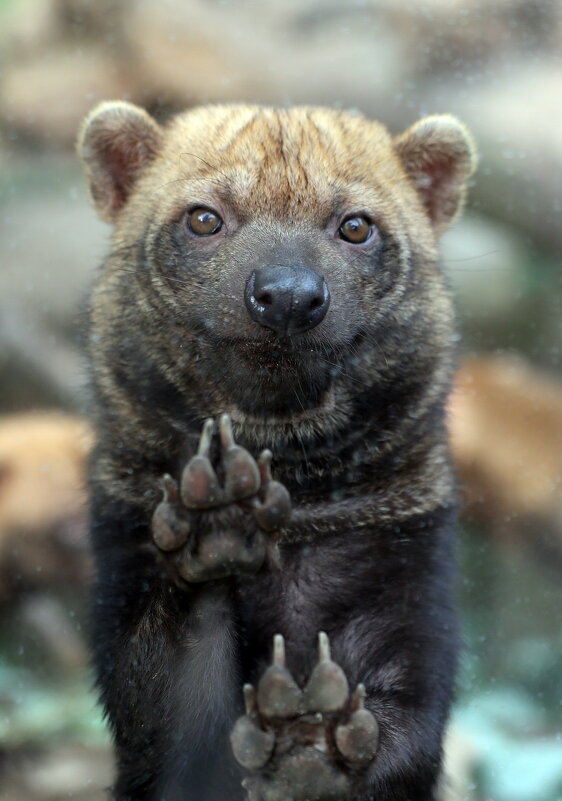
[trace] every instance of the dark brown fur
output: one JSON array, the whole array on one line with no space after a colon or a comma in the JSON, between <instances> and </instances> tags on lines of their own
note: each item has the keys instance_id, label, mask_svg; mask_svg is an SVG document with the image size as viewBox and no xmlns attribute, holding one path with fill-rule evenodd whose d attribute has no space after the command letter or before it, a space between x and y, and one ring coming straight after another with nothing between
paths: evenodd
<instances>
[{"instance_id":1,"label":"dark brown fur","mask_svg":"<svg viewBox=\"0 0 562 801\"><path fill-rule=\"evenodd\" d=\"M138 108L119 103L102 105L85 121L80 144L99 212L115 224L112 250L101 271L92 298L90 345L98 443L92 465L94 546L98 562L95 619L96 662L102 694L116 738L121 769L114 796L121 801L239 798L239 776L228 755L227 733L241 706L241 682L259 678L275 631L285 634L292 669L302 680L311 668L317 630L326 629L350 682L364 681L381 730L381 746L360 795L383 801L431 798L439 766L441 737L451 695L457 641L450 597L452 487L443 413L452 367L455 340L450 302L437 261L436 238L459 210L475 156L468 134L453 117L427 118L394 141L383 127L360 116L316 108L281 110L243 106L219 106L188 111L162 129ZM232 418L236 439L253 453L268 447L274 452L273 474L288 487L295 505L291 521L281 533L282 570L179 591L164 577L151 547L149 523L164 471L176 475L194 450L203 420L227 412ZM242 299L248 274L264 265L306 265L325 276L333 300L320 326L292 338L291 349L249 318ZM335 236L342 219L352 213L367 213L381 232L371 248L354 247ZM202 240L185 235L184 214L193 205L213 207L226 223L220 234Z\"/></svg>"}]
</instances>

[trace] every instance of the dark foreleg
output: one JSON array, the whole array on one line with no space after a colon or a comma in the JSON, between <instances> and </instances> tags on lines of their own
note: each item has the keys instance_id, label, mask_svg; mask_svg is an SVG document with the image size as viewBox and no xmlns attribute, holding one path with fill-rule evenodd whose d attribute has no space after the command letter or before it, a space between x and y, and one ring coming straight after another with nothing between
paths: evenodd
<instances>
[{"instance_id":1,"label":"dark foreleg","mask_svg":"<svg viewBox=\"0 0 562 801\"><path fill-rule=\"evenodd\" d=\"M228 587L224 584L201 585L190 593L180 590L165 578L150 551L122 543L98 551L103 568L96 583L93 613L94 657L102 700L115 740L118 771L113 797L119 801L170 801L205 798L200 786L206 768L210 774L217 763L224 763L226 736L240 706L236 692L237 664L233 617ZM116 541L124 534L122 525L114 533ZM240 794L236 789L238 782L233 781L233 799Z\"/></svg>"},{"instance_id":2,"label":"dark foreleg","mask_svg":"<svg viewBox=\"0 0 562 801\"><path fill-rule=\"evenodd\" d=\"M343 530L336 535L302 545L296 543L282 550L283 571L265 583L257 578L239 597L253 597L253 618L248 617L247 627L253 651L260 652L264 638L276 631L285 635L287 668L298 699L293 710L289 705L283 714L272 714L267 701L260 704L260 690L272 669L247 672L257 688L256 703L247 689L247 721L238 724L233 746L241 765L250 770L249 786L256 800L274 801L286 794L296 799L375 799L379 801L432 801L441 763L441 744L452 693L456 665L457 633L451 598L450 531L446 527L450 512L445 511L412 520L397 527L357 535ZM340 667L349 691L336 709L328 711L301 701L317 669L311 656L319 629L328 633L333 661ZM360 728L356 744L350 718L363 705L364 730ZM263 742L255 736L256 745L250 745L256 727L268 735ZM300 764L303 770L286 769L291 760ZM315 764L314 772L304 766Z\"/></svg>"}]
</instances>

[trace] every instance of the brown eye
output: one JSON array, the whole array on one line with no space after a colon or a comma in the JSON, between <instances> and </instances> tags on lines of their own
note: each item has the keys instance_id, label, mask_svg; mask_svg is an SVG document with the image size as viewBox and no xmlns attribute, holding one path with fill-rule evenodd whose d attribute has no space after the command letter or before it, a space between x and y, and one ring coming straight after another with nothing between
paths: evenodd
<instances>
[{"instance_id":1,"label":"brown eye","mask_svg":"<svg viewBox=\"0 0 562 801\"><path fill-rule=\"evenodd\" d=\"M373 231L373 225L365 216L354 216L345 220L339 228L338 233L342 239L353 244L363 244L369 239Z\"/></svg>"},{"instance_id":2,"label":"brown eye","mask_svg":"<svg viewBox=\"0 0 562 801\"><path fill-rule=\"evenodd\" d=\"M221 229L223 222L221 218L214 212L208 209L199 207L188 213L187 218L187 224L190 230L195 234L199 236L207 236L215 234Z\"/></svg>"}]
</instances>

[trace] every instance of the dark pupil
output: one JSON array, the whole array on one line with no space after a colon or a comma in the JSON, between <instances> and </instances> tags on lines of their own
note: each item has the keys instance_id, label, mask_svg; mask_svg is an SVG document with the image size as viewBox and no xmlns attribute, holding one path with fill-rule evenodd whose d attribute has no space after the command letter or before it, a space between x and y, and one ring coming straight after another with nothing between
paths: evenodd
<instances>
[{"instance_id":1,"label":"dark pupil","mask_svg":"<svg viewBox=\"0 0 562 801\"><path fill-rule=\"evenodd\" d=\"M352 218L343 223L340 229L340 232L343 237L355 243L365 241L368 237L370 230L369 222L364 217L355 217L357 218Z\"/></svg>"},{"instance_id":2,"label":"dark pupil","mask_svg":"<svg viewBox=\"0 0 562 801\"><path fill-rule=\"evenodd\" d=\"M191 224L192 228L196 233L204 235L214 233L220 226L220 220L216 214L205 210L193 212L191 219Z\"/></svg>"}]
</instances>

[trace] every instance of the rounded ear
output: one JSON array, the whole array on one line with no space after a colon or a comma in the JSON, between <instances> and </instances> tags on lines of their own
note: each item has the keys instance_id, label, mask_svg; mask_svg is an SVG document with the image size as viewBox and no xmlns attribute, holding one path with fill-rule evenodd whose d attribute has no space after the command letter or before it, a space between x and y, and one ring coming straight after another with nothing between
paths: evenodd
<instances>
[{"instance_id":1,"label":"rounded ear","mask_svg":"<svg viewBox=\"0 0 562 801\"><path fill-rule=\"evenodd\" d=\"M435 115L424 118L394 139L394 147L408 175L420 196L435 229L441 234L461 210L466 192L467 181L475 171L477 160L475 143L466 127L452 115Z\"/></svg>"},{"instance_id":2,"label":"rounded ear","mask_svg":"<svg viewBox=\"0 0 562 801\"><path fill-rule=\"evenodd\" d=\"M162 140L162 129L149 114L139 107L126 102L115 101L100 104L87 116L80 130L77 147L79 155L84 163L92 197L100 217L112 223L125 204L133 186L143 171L159 152Z\"/></svg>"}]
</instances>

